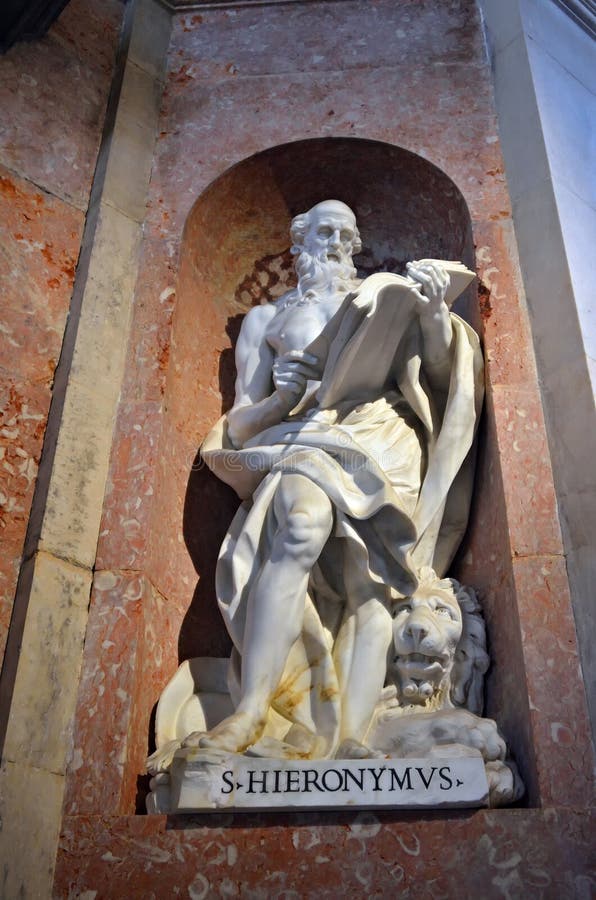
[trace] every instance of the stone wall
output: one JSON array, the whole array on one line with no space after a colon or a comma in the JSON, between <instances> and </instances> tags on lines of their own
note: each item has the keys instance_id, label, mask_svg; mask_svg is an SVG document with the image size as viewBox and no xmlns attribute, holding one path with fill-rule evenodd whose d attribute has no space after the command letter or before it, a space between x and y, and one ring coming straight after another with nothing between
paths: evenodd
<instances>
[{"instance_id":1,"label":"stone wall","mask_svg":"<svg viewBox=\"0 0 596 900\"><path fill-rule=\"evenodd\" d=\"M2 809L14 850L5 863L10 890L50 895L58 830L60 834L54 895L252 896L393 895L572 896L587 890L593 760L543 413L501 153L490 68L475 0L346 0L213 6L172 16L151 0L135 4L130 48L98 204L100 212L90 263L37 559L4 760L8 774ZM213 571L217 547L238 501L195 464L198 445L215 417L230 401L231 356L239 317L268 283L278 290L288 274L286 224L314 187L329 194L338 184L374 237L368 264L405 258L404 209L412 211L414 230L443 252L456 250L478 270L480 288L459 310L482 332L487 364L487 398L473 519L454 572L482 594L494 666L488 678L488 713L498 718L529 789L520 809L416 816L407 813L143 817L147 781L142 769L151 741L153 707L179 661L193 654L221 655L228 646L214 604ZM446 221L425 224L425 205L439 202ZM427 196L416 172L436 172L438 189ZM366 178L381 195L366 208ZM53 795L40 815L40 787ZM45 866L30 875L31 859Z\"/></svg>"},{"instance_id":2,"label":"stone wall","mask_svg":"<svg viewBox=\"0 0 596 900\"><path fill-rule=\"evenodd\" d=\"M596 46L593 39L596 17L586 8L586 19L592 21L592 34L587 33L554 2L543 3L532 0L504 0L500 4L483 0L502 142L538 366L571 591L593 731L596 736L596 650L592 636L596 627L594 585L596 566L592 536L596 530L596 428L594 424L594 360L596 337L593 305L595 270L591 246L596 225L596 188L589 161L593 155L596 102Z\"/></svg>"},{"instance_id":3,"label":"stone wall","mask_svg":"<svg viewBox=\"0 0 596 900\"><path fill-rule=\"evenodd\" d=\"M128 855L142 831L154 851L151 874L196 891L223 893L229 878L239 891L275 874L277 838L261 819L230 818L234 837L206 819L177 820L171 846L163 837L166 822L143 825L129 814L141 811L147 782L139 777L151 741L152 711L159 692L181 659L197 653L220 655L228 647L214 606L213 571L218 546L237 501L194 462L203 435L230 399L230 359L239 316L258 296L255 281L283 282L287 272L285 224L308 200L309 181L325 194L338 184L359 213L363 234L373 209L366 209L363 186L370 170L383 182L388 209L409 202L407 166L394 182L373 158L385 145L396 145L439 168L464 200L481 284L480 295L464 311L483 333L487 360L487 408L473 525L458 562L458 575L481 590L495 664L488 685L488 713L498 717L521 766L532 806L570 807L585 801L591 754L547 442L493 103L491 78L475 3L377 3L333 2L199 10L174 19L131 330L129 364L125 372L103 514L76 722L74 759L67 781L63 851L59 856L57 885L73 878L72 855L83 820L86 852L76 867L77 888L93 889L103 870L99 860L106 851ZM529 887L532 877L525 869L534 853L519 818L491 814L466 825L457 816L465 843L505 822L495 847L524 846L512 878ZM392 840L408 817L370 818L371 854L382 854L382 840ZM305 840L335 840L333 817L315 814L301 823ZM577 878L582 866L567 849L564 874L541 869L541 876L552 888ZM251 876L254 828L262 827L260 864ZM290 881L302 870L301 854L284 854ZM373 866L379 892L391 890L391 874ZM198 866L215 842L223 849L211 868ZM403 867L406 884L415 884L421 870L410 864ZM333 877L333 858L325 855L320 884ZM345 864L345 883L354 891L355 872ZM541 854L553 838L540 831ZM454 872L444 883L454 891ZM583 842L580 829L570 841ZM499 875L490 887L497 896Z\"/></svg>"},{"instance_id":4,"label":"stone wall","mask_svg":"<svg viewBox=\"0 0 596 900\"><path fill-rule=\"evenodd\" d=\"M0 315L0 357L2 458L0 472L0 659L4 650L51 399L56 368L61 351L94 174L112 81L123 13L122 0L106 0L100 4L87 0L71 0L45 38L30 44L19 43L0 59L0 245L0 272L3 294Z\"/></svg>"}]
</instances>

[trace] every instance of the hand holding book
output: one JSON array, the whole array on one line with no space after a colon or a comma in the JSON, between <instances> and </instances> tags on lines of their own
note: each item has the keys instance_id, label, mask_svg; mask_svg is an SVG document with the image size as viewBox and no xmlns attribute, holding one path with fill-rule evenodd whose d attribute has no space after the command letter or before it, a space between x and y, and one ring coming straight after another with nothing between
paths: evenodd
<instances>
[{"instance_id":1,"label":"hand holding book","mask_svg":"<svg viewBox=\"0 0 596 900\"><path fill-rule=\"evenodd\" d=\"M428 259L407 263L407 279L411 292L414 296L423 336L422 360L426 368L435 371L444 370L447 374L449 363L449 353L452 340L452 330L447 297L451 303L471 281L475 275L460 263ZM453 289L449 291L453 281Z\"/></svg>"},{"instance_id":2,"label":"hand holding book","mask_svg":"<svg viewBox=\"0 0 596 900\"><path fill-rule=\"evenodd\" d=\"M406 267L407 271L406 279L415 290L423 304L430 304L429 312L438 308L443 301L449 308L458 296L467 288L475 276L462 262L432 259L423 259L408 263Z\"/></svg>"}]
</instances>

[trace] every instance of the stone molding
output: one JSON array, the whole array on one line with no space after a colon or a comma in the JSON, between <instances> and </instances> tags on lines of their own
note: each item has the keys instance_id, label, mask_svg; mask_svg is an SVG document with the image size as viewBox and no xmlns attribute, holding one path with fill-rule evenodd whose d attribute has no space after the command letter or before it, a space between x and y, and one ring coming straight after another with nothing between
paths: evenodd
<instances>
[{"instance_id":1,"label":"stone molding","mask_svg":"<svg viewBox=\"0 0 596 900\"><path fill-rule=\"evenodd\" d=\"M202 9L251 7L256 6L287 5L294 3L300 3L304 4L305 0L159 0L160 4L173 12L187 12ZM552 0L591 35L596 37L596 0ZM330 2L330 0L306 0L306 2ZM334 2L342 2L342 0L334 0Z\"/></svg>"},{"instance_id":2,"label":"stone molding","mask_svg":"<svg viewBox=\"0 0 596 900\"><path fill-rule=\"evenodd\" d=\"M589 34L593 37L596 37L596 4L595 0L554 0L554 2L576 22L581 27Z\"/></svg>"},{"instance_id":3,"label":"stone molding","mask_svg":"<svg viewBox=\"0 0 596 900\"><path fill-rule=\"evenodd\" d=\"M161 5L173 13L215 9L233 9L245 7L252 7L296 4L332 2L344 2L344 0L157 0Z\"/></svg>"},{"instance_id":4,"label":"stone molding","mask_svg":"<svg viewBox=\"0 0 596 900\"><path fill-rule=\"evenodd\" d=\"M6 896L50 896L60 823L87 622L90 593L115 420L126 356L145 211L169 39L170 16L153 0L142 0L131 6L120 48L122 70L117 69L94 178L82 250L71 303L70 326L65 337L61 365L54 386L56 404L50 415L19 585L20 603L11 630L3 674L3 710L7 719L2 763L0 816L5 824L0 862ZM43 829L39 828L41 797L43 801Z\"/></svg>"},{"instance_id":5,"label":"stone molding","mask_svg":"<svg viewBox=\"0 0 596 900\"><path fill-rule=\"evenodd\" d=\"M596 663L590 640L593 604L591 587L594 576L594 558L588 545L596 513L592 459L594 454L593 394L565 245L545 131L530 52L536 29L524 18L519 0L504 4L481 0L489 46L491 50L500 136L513 210L513 219L537 362L561 525L587 701L591 714L592 738L596 742ZM596 24L594 0L552 0L588 32L587 23ZM535 228L536 221L542 222L539 233ZM580 10L584 16L583 25L578 18ZM520 119L520 108L526 114ZM577 31L578 41L584 37Z\"/></svg>"}]
</instances>

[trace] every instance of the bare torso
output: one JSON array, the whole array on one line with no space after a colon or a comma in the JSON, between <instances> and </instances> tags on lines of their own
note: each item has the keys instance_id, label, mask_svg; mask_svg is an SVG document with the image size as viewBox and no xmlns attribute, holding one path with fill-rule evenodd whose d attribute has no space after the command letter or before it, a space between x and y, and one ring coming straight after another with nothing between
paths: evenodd
<instances>
[{"instance_id":1,"label":"bare torso","mask_svg":"<svg viewBox=\"0 0 596 900\"><path fill-rule=\"evenodd\" d=\"M342 304L346 296L345 292L332 294L321 300L317 299L303 304L291 303L284 307L285 297L278 301L280 307L275 312L269 322L265 334L265 340L273 350L276 357L295 350L304 350L316 340L322 333Z\"/></svg>"}]
</instances>

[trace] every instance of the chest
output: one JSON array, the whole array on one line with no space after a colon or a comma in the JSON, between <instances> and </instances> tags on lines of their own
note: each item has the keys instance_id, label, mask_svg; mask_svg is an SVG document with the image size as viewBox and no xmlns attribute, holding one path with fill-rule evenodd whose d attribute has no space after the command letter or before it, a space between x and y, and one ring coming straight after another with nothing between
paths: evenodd
<instances>
[{"instance_id":1,"label":"chest","mask_svg":"<svg viewBox=\"0 0 596 900\"><path fill-rule=\"evenodd\" d=\"M344 295L318 303L301 305L293 305L279 311L272 319L267 329L266 336L267 343L273 348L278 356L293 350L303 350L317 338L342 304Z\"/></svg>"}]
</instances>

